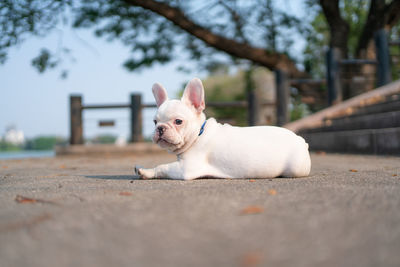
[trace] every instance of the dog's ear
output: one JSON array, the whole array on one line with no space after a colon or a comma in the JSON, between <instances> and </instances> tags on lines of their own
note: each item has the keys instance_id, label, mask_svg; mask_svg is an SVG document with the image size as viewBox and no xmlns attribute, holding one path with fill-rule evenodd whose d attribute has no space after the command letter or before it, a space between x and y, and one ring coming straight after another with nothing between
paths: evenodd
<instances>
[{"instance_id":1,"label":"dog's ear","mask_svg":"<svg viewBox=\"0 0 400 267\"><path fill-rule=\"evenodd\" d=\"M205 109L204 90L203 85L200 79L196 78L193 78L187 85L184 91L181 101L183 102L189 106L194 106L198 113L200 113Z\"/></svg>"},{"instance_id":2,"label":"dog's ear","mask_svg":"<svg viewBox=\"0 0 400 267\"><path fill-rule=\"evenodd\" d=\"M157 107L158 107L168 99L168 96L166 91L164 87L160 84L159 83L155 83L152 88L152 91L156 101Z\"/></svg>"}]
</instances>

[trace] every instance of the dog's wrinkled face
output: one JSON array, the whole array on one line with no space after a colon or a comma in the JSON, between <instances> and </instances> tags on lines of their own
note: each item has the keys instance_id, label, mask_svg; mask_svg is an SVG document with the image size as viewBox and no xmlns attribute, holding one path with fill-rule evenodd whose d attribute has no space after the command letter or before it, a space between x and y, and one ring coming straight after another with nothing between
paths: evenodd
<instances>
[{"instance_id":1,"label":"dog's wrinkled face","mask_svg":"<svg viewBox=\"0 0 400 267\"><path fill-rule=\"evenodd\" d=\"M156 115L154 120L155 126L155 130L153 138L153 141L158 144L162 147L172 150L174 150L183 146L185 141L185 136L191 128L191 124L195 119L193 116L193 112L189 108L189 107L178 100L171 100L163 103L159 108Z\"/></svg>"},{"instance_id":2,"label":"dog's wrinkled face","mask_svg":"<svg viewBox=\"0 0 400 267\"><path fill-rule=\"evenodd\" d=\"M153 142L170 151L176 153L182 149L187 145L192 143L197 137L202 121L206 118L202 111L204 108L204 90L200 80L198 79L194 79L186 86L183 96L181 100L169 100L165 89L159 84L153 84L153 91L158 107L157 113L154 119L155 127L153 138Z\"/></svg>"}]
</instances>

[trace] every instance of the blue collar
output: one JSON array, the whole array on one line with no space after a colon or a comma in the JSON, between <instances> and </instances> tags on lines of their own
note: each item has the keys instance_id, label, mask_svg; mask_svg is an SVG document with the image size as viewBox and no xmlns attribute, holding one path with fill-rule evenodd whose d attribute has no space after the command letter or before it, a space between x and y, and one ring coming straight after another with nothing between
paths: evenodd
<instances>
[{"instance_id":1,"label":"blue collar","mask_svg":"<svg viewBox=\"0 0 400 267\"><path fill-rule=\"evenodd\" d=\"M205 120L201 127L200 131L198 136L202 135L203 131L204 133L204 128L207 121L208 120Z\"/></svg>"}]
</instances>

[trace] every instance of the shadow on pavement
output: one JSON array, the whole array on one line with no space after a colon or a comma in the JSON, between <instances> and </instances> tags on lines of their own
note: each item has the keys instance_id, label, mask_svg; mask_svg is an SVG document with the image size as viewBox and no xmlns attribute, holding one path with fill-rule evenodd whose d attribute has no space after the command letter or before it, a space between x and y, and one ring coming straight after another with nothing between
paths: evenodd
<instances>
[{"instance_id":1,"label":"shadow on pavement","mask_svg":"<svg viewBox=\"0 0 400 267\"><path fill-rule=\"evenodd\" d=\"M139 180L139 176L135 175L89 175L91 176L86 175L83 177L90 178L98 179L111 180Z\"/></svg>"}]
</instances>

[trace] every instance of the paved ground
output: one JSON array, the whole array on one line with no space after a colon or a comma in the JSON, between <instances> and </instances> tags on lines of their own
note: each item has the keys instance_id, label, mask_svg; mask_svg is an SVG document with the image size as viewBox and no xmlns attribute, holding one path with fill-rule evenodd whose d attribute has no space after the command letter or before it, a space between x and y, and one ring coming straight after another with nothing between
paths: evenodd
<instances>
[{"instance_id":1,"label":"paved ground","mask_svg":"<svg viewBox=\"0 0 400 267\"><path fill-rule=\"evenodd\" d=\"M10 160L0 162L0 266L58 266L299 266L400 266L400 158L340 155L313 155L313 169L310 177L297 179L231 180L205 179L184 182L169 180L133 180L132 165L137 163L147 166L174 159L163 154L156 156L89 158L65 157L50 159Z\"/></svg>"}]
</instances>

